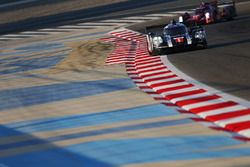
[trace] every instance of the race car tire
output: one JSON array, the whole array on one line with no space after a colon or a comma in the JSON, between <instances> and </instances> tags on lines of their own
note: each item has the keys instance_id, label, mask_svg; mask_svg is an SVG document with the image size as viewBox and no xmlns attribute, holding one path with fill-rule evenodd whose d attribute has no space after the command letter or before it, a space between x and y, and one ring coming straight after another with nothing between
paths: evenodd
<instances>
[{"instance_id":1,"label":"race car tire","mask_svg":"<svg viewBox=\"0 0 250 167\"><path fill-rule=\"evenodd\" d=\"M207 40L203 41L202 45L202 49L206 49L208 46L207 45L207 41L205 41Z\"/></svg>"},{"instance_id":2,"label":"race car tire","mask_svg":"<svg viewBox=\"0 0 250 167\"><path fill-rule=\"evenodd\" d=\"M150 54L153 56L157 56L162 54L162 50L161 49L157 49L153 48L152 52Z\"/></svg>"},{"instance_id":3,"label":"race car tire","mask_svg":"<svg viewBox=\"0 0 250 167\"><path fill-rule=\"evenodd\" d=\"M205 49L209 46L207 46L207 42L205 39L203 42L197 43L193 45L195 49Z\"/></svg>"}]
</instances>

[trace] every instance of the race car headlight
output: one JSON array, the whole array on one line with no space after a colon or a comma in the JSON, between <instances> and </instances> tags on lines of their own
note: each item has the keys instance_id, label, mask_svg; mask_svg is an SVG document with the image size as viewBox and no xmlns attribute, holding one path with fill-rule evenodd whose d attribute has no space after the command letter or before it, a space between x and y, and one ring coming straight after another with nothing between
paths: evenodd
<instances>
[{"instance_id":1,"label":"race car headlight","mask_svg":"<svg viewBox=\"0 0 250 167\"><path fill-rule=\"evenodd\" d=\"M205 33L202 31L197 31L195 34L195 38L201 39L205 38Z\"/></svg>"},{"instance_id":2,"label":"race car headlight","mask_svg":"<svg viewBox=\"0 0 250 167\"><path fill-rule=\"evenodd\" d=\"M158 37L154 37L153 39L153 43L157 46L161 44L162 42L163 44L163 40L159 35Z\"/></svg>"},{"instance_id":3,"label":"race car headlight","mask_svg":"<svg viewBox=\"0 0 250 167\"><path fill-rule=\"evenodd\" d=\"M206 12L205 15L205 16L207 19L210 18L210 13Z\"/></svg>"},{"instance_id":4,"label":"race car headlight","mask_svg":"<svg viewBox=\"0 0 250 167\"><path fill-rule=\"evenodd\" d=\"M179 22L182 23L183 21L183 17L181 16L179 16Z\"/></svg>"}]
</instances>

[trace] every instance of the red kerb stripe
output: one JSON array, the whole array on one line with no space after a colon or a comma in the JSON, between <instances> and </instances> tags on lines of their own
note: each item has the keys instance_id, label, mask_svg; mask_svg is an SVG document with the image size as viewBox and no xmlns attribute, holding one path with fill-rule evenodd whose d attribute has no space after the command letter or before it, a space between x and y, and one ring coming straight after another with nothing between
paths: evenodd
<instances>
[{"instance_id":1,"label":"red kerb stripe","mask_svg":"<svg viewBox=\"0 0 250 167\"><path fill-rule=\"evenodd\" d=\"M169 95L168 95L165 97L169 100L176 98L187 96L197 94L207 92L203 89L196 89L198 90L189 91L175 94Z\"/></svg>"},{"instance_id":2,"label":"red kerb stripe","mask_svg":"<svg viewBox=\"0 0 250 167\"><path fill-rule=\"evenodd\" d=\"M237 111L224 113L210 116L208 116L205 118L211 121L215 121L214 122L219 120L228 119L235 117L241 116L245 115L250 114L250 109L244 109L246 110L241 110Z\"/></svg>"},{"instance_id":3,"label":"red kerb stripe","mask_svg":"<svg viewBox=\"0 0 250 167\"><path fill-rule=\"evenodd\" d=\"M198 113L206 111L218 109L223 108L230 106L236 105L238 104L232 101L226 101L228 102L223 102L216 104L209 105L205 106L192 109L189 110L194 113Z\"/></svg>"},{"instance_id":4,"label":"red kerb stripe","mask_svg":"<svg viewBox=\"0 0 250 167\"><path fill-rule=\"evenodd\" d=\"M220 96L216 95L209 95L211 96L200 97L186 100L178 101L176 104L180 106L182 106L192 104L206 101L220 98Z\"/></svg>"},{"instance_id":5,"label":"red kerb stripe","mask_svg":"<svg viewBox=\"0 0 250 167\"><path fill-rule=\"evenodd\" d=\"M238 132L242 130L249 129L250 129L250 120L248 121L241 122L229 124L224 127L227 128L233 131Z\"/></svg>"}]
</instances>

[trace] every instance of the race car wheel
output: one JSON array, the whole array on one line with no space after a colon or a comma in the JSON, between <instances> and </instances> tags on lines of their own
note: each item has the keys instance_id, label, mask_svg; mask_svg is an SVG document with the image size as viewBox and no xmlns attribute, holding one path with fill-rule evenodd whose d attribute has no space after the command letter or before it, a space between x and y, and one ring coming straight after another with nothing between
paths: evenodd
<instances>
[{"instance_id":1,"label":"race car wheel","mask_svg":"<svg viewBox=\"0 0 250 167\"><path fill-rule=\"evenodd\" d=\"M202 45L202 49L206 49L207 47L207 41L205 41L207 40L203 41Z\"/></svg>"},{"instance_id":2,"label":"race car wheel","mask_svg":"<svg viewBox=\"0 0 250 167\"><path fill-rule=\"evenodd\" d=\"M156 49L154 48L151 53L152 56L157 56L162 54L162 53L161 49Z\"/></svg>"}]
</instances>

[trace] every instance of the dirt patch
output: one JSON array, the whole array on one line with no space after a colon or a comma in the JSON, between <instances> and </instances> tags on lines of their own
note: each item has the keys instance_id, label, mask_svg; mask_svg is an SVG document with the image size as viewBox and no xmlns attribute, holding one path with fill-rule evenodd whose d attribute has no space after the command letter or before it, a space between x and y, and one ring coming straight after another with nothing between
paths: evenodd
<instances>
[{"instance_id":1,"label":"dirt patch","mask_svg":"<svg viewBox=\"0 0 250 167\"><path fill-rule=\"evenodd\" d=\"M79 72L87 70L90 70L103 67L105 64L107 54L110 53L113 48L114 47L110 44L102 43L98 40L93 40L89 41L84 41L79 44L80 43L70 43L69 46L73 48L72 49L71 53L63 60L49 71L52 73L54 73L66 71L75 71Z\"/></svg>"}]
</instances>

